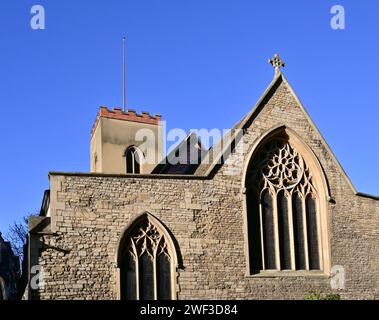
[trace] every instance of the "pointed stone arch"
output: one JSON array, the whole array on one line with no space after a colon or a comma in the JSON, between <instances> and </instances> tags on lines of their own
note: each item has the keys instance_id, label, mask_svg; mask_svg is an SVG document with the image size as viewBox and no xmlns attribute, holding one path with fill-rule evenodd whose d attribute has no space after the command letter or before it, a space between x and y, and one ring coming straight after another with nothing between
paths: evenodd
<instances>
[{"instance_id":1,"label":"pointed stone arch","mask_svg":"<svg viewBox=\"0 0 379 320\"><path fill-rule=\"evenodd\" d=\"M147 299L151 300L164 299L168 299L173 300L177 298L176 285L178 262L178 257L176 247L169 231L160 220L148 212L144 212L139 215L124 228L119 239L118 244L116 258L116 262L118 273L118 297L122 299Z\"/></svg>"},{"instance_id":2,"label":"pointed stone arch","mask_svg":"<svg viewBox=\"0 0 379 320\"><path fill-rule=\"evenodd\" d=\"M328 205L330 198L328 183L322 167L316 156L309 146L291 129L283 125L279 125L269 130L260 137L254 144L245 161L242 180L244 215L244 230L246 242L247 272L249 274L265 275L264 258L265 251L264 244L264 240L263 221L262 210L264 203L260 196L255 196L251 190L251 180L257 180L248 173L252 171L253 163L267 145L274 141L282 141L283 145L288 145L287 148L293 149L295 153L299 155L300 160L311 174L313 195L317 194L316 209L311 208L317 218L317 229L319 261L320 270L317 272L326 275L330 273L330 251ZM276 265L275 270L270 270L270 273L283 270L280 262L282 258L282 247L285 247L279 242L281 237L280 230L281 211L279 200L290 206L284 210L289 211L287 220L290 229L288 237L291 245L291 256L290 260L283 264L292 265L291 270L295 276L298 273L294 256L294 226L292 200L285 200L293 196L292 191L288 192L287 188L283 185L274 186L270 181L264 186L274 193L273 197L273 216L274 230L270 230L274 233L274 239L276 259ZM259 211L259 217L252 220L251 203L259 204L254 211ZM305 198L303 201L304 215L306 215L305 205L313 205L313 201L307 198L307 193L305 193ZM261 234L260 238L256 241L252 241L252 234L254 229L256 234L258 226ZM310 259L308 255L305 271L310 271ZM258 251L254 246L262 248L260 255L256 255L252 252ZM262 259L261 265L256 263L257 259ZM261 270L252 270L260 267ZM304 242L308 245L307 238ZM306 223L303 228L307 228ZM303 238L308 237L305 234ZM273 190L277 190L276 194ZM275 197L280 196L280 199Z\"/></svg>"}]
</instances>

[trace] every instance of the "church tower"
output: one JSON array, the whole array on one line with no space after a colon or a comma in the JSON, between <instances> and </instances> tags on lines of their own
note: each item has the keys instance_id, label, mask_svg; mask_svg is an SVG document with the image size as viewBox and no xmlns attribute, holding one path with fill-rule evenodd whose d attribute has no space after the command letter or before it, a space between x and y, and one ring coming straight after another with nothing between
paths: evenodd
<instances>
[{"instance_id":1,"label":"church tower","mask_svg":"<svg viewBox=\"0 0 379 320\"><path fill-rule=\"evenodd\" d=\"M139 114L130 109L126 112L122 111L120 107L110 111L107 107L101 106L91 131L90 154L91 152L91 172L96 173L123 174L129 173L142 174L149 174L162 159L163 155L163 146L161 116L157 115L152 116L147 112L143 112Z\"/></svg>"}]
</instances>

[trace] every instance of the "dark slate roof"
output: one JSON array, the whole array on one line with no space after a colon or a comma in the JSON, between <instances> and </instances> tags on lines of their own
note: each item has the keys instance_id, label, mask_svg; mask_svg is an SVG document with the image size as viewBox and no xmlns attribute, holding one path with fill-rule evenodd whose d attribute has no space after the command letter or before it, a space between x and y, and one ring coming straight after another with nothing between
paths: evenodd
<instances>
[{"instance_id":1,"label":"dark slate roof","mask_svg":"<svg viewBox=\"0 0 379 320\"><path fill-rule=\"evenodd\" d=\"M206 151L203 147L199 138L195 133L190 133L187 137L172 150L155 168L152 173L155 174L192 174L195 172L201 161L203 156L206 152Z\"/></svg>"}]
</instances>

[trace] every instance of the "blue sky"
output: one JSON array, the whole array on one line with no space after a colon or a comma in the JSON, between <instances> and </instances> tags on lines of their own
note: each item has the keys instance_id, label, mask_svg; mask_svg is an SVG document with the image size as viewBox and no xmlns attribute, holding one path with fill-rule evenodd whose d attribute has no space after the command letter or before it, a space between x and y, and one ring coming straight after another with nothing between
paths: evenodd
<instances>
[{"instance_id":1,"label":"blue sky","mask_svg":"<svg viewBox=\"0 0 379 320\"><path fill-rule=\"evenodd\" d=\"M49 187L47 171L89 171L89 148L90 130L100 104L113 107L121 104L121 39L124 34L127 38L127 89L128 107L162 114L169 128L229 128L253 106L273 77L273 69L266 62L277 51L286 63L284 73L357 189L362 192L379 195L379 174L376 167L379 162L378 133L379 105L378 101L379 47L378 1L301 1L139 0L87 0L56 0L52 1L2 0L0 27L1 48L0 53L1 148L0 165L2 169L2 181L0 185L0 231L5 232L11 222L29 213L39 211L44 189ZM330 8L336 4L344 5L346 13L346 29L337 31L330 28ZM43 5L46 12L46 30L33 30L30 26L30 9L35 4Z\"/></svg>"}]
</instances>

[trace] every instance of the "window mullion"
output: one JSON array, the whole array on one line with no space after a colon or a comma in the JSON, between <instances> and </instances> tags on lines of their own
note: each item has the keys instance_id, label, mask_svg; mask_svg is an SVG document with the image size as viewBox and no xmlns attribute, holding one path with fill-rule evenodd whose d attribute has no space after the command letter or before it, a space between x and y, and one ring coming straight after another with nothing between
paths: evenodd
<instances>
[{"instance_id":1,"label":"window mullion","mask_svg":"<svg viewBox=\"0 0 379 320\"><path fill-rule=\"evenodd\" d=\"M132 158L131 156L132 164L132 173L135 173L135 155L133 151L132 153Z\"/></svg>"},{"instance_id":2,"label":"window mullion","mask_svg":"<svg viewBox=\"0 0 379 320\"><path fill-rule=\"evenodd\" d=\"M302 196L302 209L303 225L303 229L304 245L304 249L306 270L309 270L309 259L308 240L307 229L308 231L307 225L306 206L305 200L306 202L306 197L304 196Z\"/></svg>"},{"instance_id":3,"label":"window mullion","mask_svg":"<svg viewBox=\"0 0 379 320\"><path fill-rule=\"evenodd\" d=\"M135 274L136 280L136 300L139 300L140 293L139 286L140 288L139 277L139 258L138 254L137 249L134 242L132 238L131 237L132 249L133 250L135 257L135 267L136 271Z\"/></svg>"},{"instance_id":4,"label":"window mullion","mask_svg":"<svg viewBox=\"0 0 379 320\"><path fill-rule=\"evenodd\" d=\"M293 193L289 194L287 201L288 201L288 224L289 228L290 244L291 264L291 270L296 270L295 253L295 246L293 220L293 203L292 198L293 198L292 194Z\"/></svg>"},{"instance_id":5,"label":"window mullion","mask_svg":"<svg viewBox=\"0 0 379 320\"><path fill-rule=\"evenodd\" d=\"M262 269L265 270L265 258L264 241L264 233L262 215L262 200L260 195L259 200L259 209L260 227L261 248L262 256Z\"/></svg>"},{"instance_id":6,"label":"window mullion","mask_svg":"<svg viewBox=\"0 0 379 320\"><path fill-rule=\"evenodd\" d=\"M154 281L153 285L154 289L154 300L156 300L158 299L157 288L157 260L156 253L153 258L153 281Z\"/></svg>"},{"instance_id":7,"label":"window mullion","mask_svg":"<svg viewBox=\"0 0 379 320\"><path fill-rule=\"evenodd\" d=\"M137 172L138 163L137 158L135 153L134 160L134 173L138 173Z\"/></svg>"},{"instance_id":8,"label":"window mullion","mask_svg":"<svg viewBox=\"0 0 379 320\"><path fill-rule=\"evenodd\" d=\"M161 243L162 239L162 236L156 244L156 247L153 252L153 280L154 296L154 300L157 300L158 298L158 284L157 265L157 258L159 247Z\"/></svg>"},{"instance_id":9,"label":"window mullion","mask_svg":"<svg viewBox=\"0 0 379 320\"><path fill-rule=\"evenodd\" d=\"M273 214L274 232L275 252L275 259L276 261L275 265L277 270L281 270L280 259L280 252L279 233L278 213L278 208L277 193L273 191Z\"/></svg>"}]
</instances>

